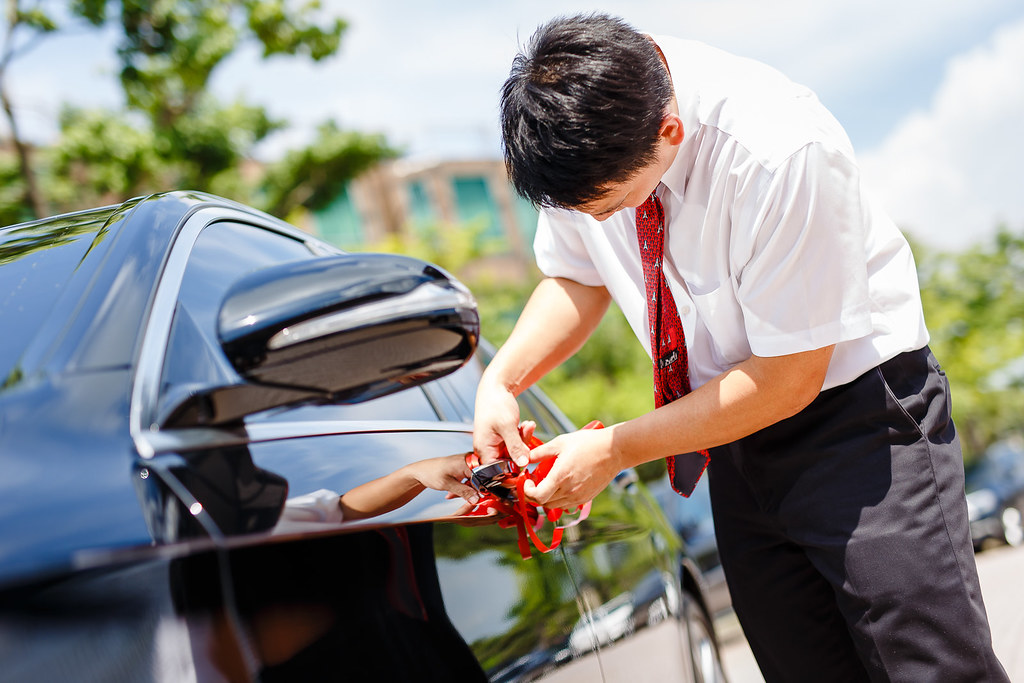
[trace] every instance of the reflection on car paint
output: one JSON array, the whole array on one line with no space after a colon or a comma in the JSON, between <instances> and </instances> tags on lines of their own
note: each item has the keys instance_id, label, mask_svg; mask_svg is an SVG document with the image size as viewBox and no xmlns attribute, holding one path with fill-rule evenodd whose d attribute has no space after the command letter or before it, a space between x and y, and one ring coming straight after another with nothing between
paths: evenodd
<instances>
[{"instance_id":1,"label":"reflection on car paint","mask_svg":"<svg viewBox=\"0 0 1024 683\"><path fill-rule=\"evenodd\" d=\"M0 284L32 261L42 281L66 286L11 292L0 304L34 312L23 336L0 334L0 451L4 476L0 478L0 680L319 680L556 681L694 680L694 657L711 660L709 681L719 679L712 630L704 625L702 582L684 548L647 490L663 483L664 473L627 471L595 499L587 522L568 528L558 550L521 559L514 529L457 516L464 503L429 489L378 516L354 521L337 516L339 498L410 463L471 452L473 394L481 373L478 359L430 385L356 405L279 406L221 424L170 428L160 417L210 388L248 382L225 354L216 319L226 291L250 271L338 251L271 217L207 194L170 193L87 214L1 230ZM574 428L542 394L530 390L521 397L523 415L535 420L543 439ZM346 359L326 343L309 356L337 371ZM360 363L388 363L386 343ZM466 323L464 340L474 344L476 327Z\"/></svg>"}]
</instances>

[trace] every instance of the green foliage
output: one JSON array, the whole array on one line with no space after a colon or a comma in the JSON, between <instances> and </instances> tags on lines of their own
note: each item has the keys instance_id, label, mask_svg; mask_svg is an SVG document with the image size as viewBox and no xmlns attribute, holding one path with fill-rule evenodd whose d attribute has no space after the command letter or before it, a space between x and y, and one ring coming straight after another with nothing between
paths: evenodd
<instances>
[{"instance_id":1,"label":"green foliage","mask_svg":"<svg viewBox=\"0 0 1024 683\"><path fill-rule=\"evenodd\" d=\"M306 148L289 152L282 160L270 168L263 182L263 205L265 210L275 215L286 216L300 206L313 210L324 208L340 194L349 180L383 159L393 157L396 153L380 135L370 135L341 130L334 122L326 122L319 127L316 139Z\"/></svg>"},{"instance_id":2,"label":"green foliage","mask_svg":"<svg viewBox=\"0 0 1024 683\"><path fill-rule=\"evenodd\" d=\"M613 305L591 337L575 356L551 373L542 384L545 390L576 424L584 424L596 418L608 425L635 417L654 409L651 361L620 310Z\"/></svg>"},{"instance_id":3,"label":"green foliage","mask_svg":"<svg viewBox=\"0 0 1024 683\"><path fill-rule=\"evenodd\" d=\"M147 113L156 128L172 127L179 117L190 114L206 91L209 79L216 68L246 39L254 39L263 45L263 55L305 55L317 61L336 53L346 24L339 18L321 27L315 23L316 3L293 9L279 0L122 0L115 4L123 37L117 49L121 64L121 79L130 107ZM110 20L107 3L79 0L72 4L72 11L99 27Z\"/></svg>"},{"instance_id":4,"label":"green foliage","mask_svg":"<svg viewBox=\"0 0 1024 683\"><path fill-rule=\"evenodd\" d=\"M292 152L261 179L242 172L256 145L286 124L270 117L265 108L239 100L225 105L208 93L209 80L224 60L246 41L260 44L263 56L293 55L318 61L337 53L346 24L338 18L320 22L320 6L316 0L299 5L281 0L126 0L72 0L70 13L93 27L117 26L121 33L117 49L127 111L83 110L66 104L60 120L61 139L31 167L22 161L17 179L6 159L0 161L0 176L7 180L0 195L0 217L5 224L43 213L80 209L165 189L200 189L253 204L283 217L299 206L315 209L330 202L351 178L380 160L396 154L381 137L342 131L331 122L323 125L311 147ZM41 33L60 29L38 5L25 10L14 0L18 27ZM40 178L45 197L24 180ZM7 66L15 47L8 42L2 66ZM0 96L4 92L0 68Z\"/></svg>"},{"instance_id":5,"label":"green foliage","mask_svg":"<svg viewBox=\"0 0 1024 683\"><path fill-rule=\"evenodd\" d=\"M967 459L971 460L993 441L1021 430L1020 417L1024 412L1024 369L1021 362L1024 357L1024 236L1013 234L1004 225L992 239L960 253L937 253L915 245L924 308L931 337L930 345L947 372L952 389L954 416Z\"/></svg>"},{"instance_id":6,"label":"green foliage","mask_svg":"<svg viewBox=\"0 0 1024 683\"><path fill-rule=\"evenodd\" d=\"M571 359L541 380L540 385L575 424L583 425L595 419L611 424L631 418L653 409L653 396L650 359L637 340L620 310L613 305L589 340ZM502 247L482 241L483 224L463 226L426 226L410 236L396 237L373 248L380 250L410 254L437 264L460 277L472 290L478 302L482 333L491 343L500 346L508 337L540 276L535 270L524 278L511 280L496 277L479 263Z\"/></svg>"},{"instance_id":7,"label":"green foliage","mask_svg":"<svg viewBox=\"0 0 1024 683\"><path fill-rule=\"evenodd\" d=\"M27 10L19 8L16 9L16 21L44 33L56 31L58 27L55 21L38 6Z\"/></svg>"},{"instance_id":8,"label":"green foliage","mask_svg":"<svg viewBox=\"0 0 1024 683\"><path fill-rule=\"evenodd\" d=\"M423 259L439 266L470 284L474 291L487 289L487 277L483 273L475 277L465 272L468 265L475 263L501 249L503 245L490 243L482 239L486 225L481 221L457 225L434 223L421 226L402 234L391 234L381 243L370 247L375 250L408 255ZM520 291L512 302L505 300L505 305L519 301ZM505 292L518 290L514 285L511 289L503 288Z\"/></svg>"},{"instance_id":9,"label":"green foliage","mask_svg":"<svg viewBox=\"0 0 1024 683\"><path fill-rule=\"evenodd\" d=\"M226 106L206 95L189 114L180 118L164 131L153 129L158 136L159 152L168 163L183 162L180 177L174 181L176 187L203 188L211 179L224 172L236 172L240 163L246 158L253 147L270 133L283 127L283 122L270 119L264 108L239 101Z\"/></svg>"},{"instance_id":10,"label":"green foliage","mask_svg":"<svg viewBox=\"0 0 1024 683\"><path fill-rule=\"evenodd\" d=\"M293 55L305 53L316 62L337 52L340 42L340 37L347 26L343 20L336 19L326 27L320 27L308 20L295 21L295 17L286 8L286 3L282 0L249 0L244 3L248 16L248 27L264 46L264 57L279 54ZM305 4L305 13L313 12L321 8L318 0Z\"/></svg>"},{"instance_id":11,"label":"green foliage","mask_svg":"<svg viewBox=\"0 0 1024 683\"><path fill-rule=\"evenodd\" d=\"M12 156L0 156L0 225L9 225L29 220L34 216L25 201L25 190L20 167L17 160Z\"/></svg>"},{"instance_id":12,"label":"green foliage","mask_svg":"<svg viewBox=\"0 0 1024 683\"><path fill-rule=\"evenodd\" d=\"M161 163L156 150L157 144L152 131L130 120L127 115L119 115L103 110L88 110L65 106L60 118L61 136L57 144L47 151L48 166L53 178L46 184L50 201L59 212L116 202L124 198L144 193L153 186L161 186L168 169Z\"/></svg>"}]
</instances>

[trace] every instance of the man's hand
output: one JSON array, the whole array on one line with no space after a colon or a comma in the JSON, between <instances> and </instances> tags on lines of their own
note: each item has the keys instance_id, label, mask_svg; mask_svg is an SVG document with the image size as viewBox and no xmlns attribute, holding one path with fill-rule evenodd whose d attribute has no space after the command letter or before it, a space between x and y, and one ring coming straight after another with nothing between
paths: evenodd
<instances>
[{"instance_id":1,"label":"man's hand","mask_svg":"<svg viewBox=\"0 0 1024 683\"><path fill-rule=\"evenodd\" d=\"M520 412L515 396L507 388L482 383L478 388L476 403L474 431L474 450L481 464L487 464L509 456L517 465L524 466L529 462L530 452L520 428Z\"/></svg>"},{"instance_id":2,"label":"man's hand","mask_svg":"<svg viewBox=\"0 0 1024 683\"><path fill-rule=\"evenodd\" d=\"M515 397L575 352L585 341L600 321L610 302L610 296L604 287L587 286L561 278L546 278L537 285L509 338L498 351L485 370L477 391L474 425L474 449L483 464L487 464L507 455L521 466L529 462L528 448L518 430L520 416Z\"/></svg>"},{"instance_id":3,"label":"man's hand","mask_svg":"<svg viewBox=\"0 0 1024 683\"><path fill-rule=\"evenodd\" d=\"M552 468L542 481L536 484L528 480L524 486L524 492L529 500L549 508L572 509L591 500L599 494L623 468L612 448L612 429L586 429L559 436L547 443L534 448L530 453L530 462L538 462L548 457L557 456Z\"/></svg>"}]
</instances>

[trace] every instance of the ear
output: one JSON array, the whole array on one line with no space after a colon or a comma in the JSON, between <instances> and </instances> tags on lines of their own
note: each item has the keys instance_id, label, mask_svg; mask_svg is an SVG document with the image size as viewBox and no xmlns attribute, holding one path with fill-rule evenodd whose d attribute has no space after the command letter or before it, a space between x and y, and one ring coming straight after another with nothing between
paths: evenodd
<instances>
[{"instance_id":1,"label":"ear","mask_svg":"<svg viewBox=\"0 0 1024 683\"><path fill-rule=\"evenodd\" d=\"M663 139L671 145L678 145L682 143L685 136L683 123L680 117L674 113L667 113L664 118L659 129L659 137Z\"/></svg>"}]
</instances>

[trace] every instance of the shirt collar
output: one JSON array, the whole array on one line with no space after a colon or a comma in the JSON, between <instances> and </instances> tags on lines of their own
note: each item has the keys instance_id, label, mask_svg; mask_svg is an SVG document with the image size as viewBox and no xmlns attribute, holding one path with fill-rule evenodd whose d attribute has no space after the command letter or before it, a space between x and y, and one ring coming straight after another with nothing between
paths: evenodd
<instances>
[{"instance_id":1,"label":"shirt collar","mask_svg":"<svg viewBox=\"0 0 1024 683\"><path fill-rule=\"evenodd\" d=\"M683 64L676 58L673 41L655 35L650 36L662 51L668 64L679 114L684 126L684 138L673 162L660 180L678 199L682 200L688 177L695 158L696 148L692 143L700 128L699 122L694 113L696 95L693 88L682 80Z\"/></svg>"},{"instance_id":2,"label":"shirt collar","mask_svg":"<svg viewBox=\"0 0 1024 683\"><path fill-rule=\"evenodd\" d=\"M693 162L692 155L692 148L684 138L672 163L661 178L661 183L678 199L682 201L689 172Z\"/></svg>"}]
</instances>

